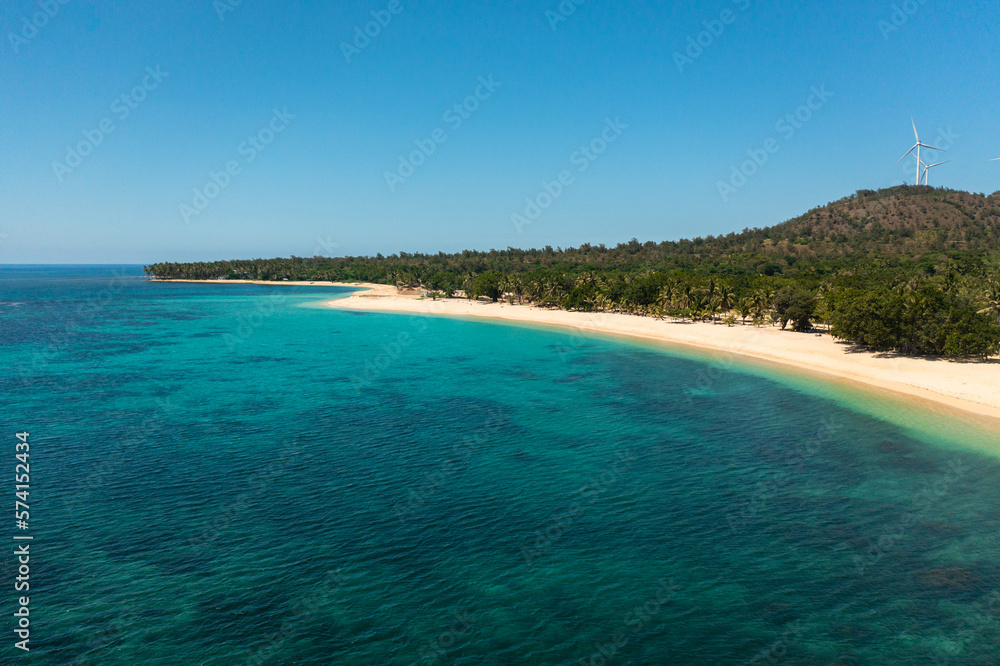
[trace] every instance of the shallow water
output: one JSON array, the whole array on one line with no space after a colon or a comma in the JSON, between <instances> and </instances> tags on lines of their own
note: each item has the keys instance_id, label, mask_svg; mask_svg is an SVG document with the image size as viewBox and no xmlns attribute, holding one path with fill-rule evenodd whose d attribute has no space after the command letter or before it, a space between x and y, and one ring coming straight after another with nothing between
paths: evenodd
<instances>
[{"instance_id":1,"label":"shallow water","mask_svg":"<svg viewBox=\"0 0 1000 666\"><path fill-rule=\"evenodd\" d=\"M1000 460L981 447L991 435L972 420L944 411L918 422L912 404L745 363L566 332L448 319L335 311L302 306L348 292L331 288L146 283L134 268L0 268L0 406L13 468L14 431L32 432L32 663L181 664L296 663L617 664L714 663L860 664L997 663L1000 627ZM16 576L11 554L0 562L6 581Z\"/></svg>"}]
</instances>

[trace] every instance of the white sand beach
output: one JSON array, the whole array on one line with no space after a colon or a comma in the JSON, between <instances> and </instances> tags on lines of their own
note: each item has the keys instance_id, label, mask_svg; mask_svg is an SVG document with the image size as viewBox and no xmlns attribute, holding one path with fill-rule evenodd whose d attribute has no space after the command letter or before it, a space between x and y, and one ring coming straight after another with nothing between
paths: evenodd
<instances>
[{"instance_id":1,"label":"white sand beach","mask_svg":"<svg viewBox=\"0 0 1000 666\"><path fill-rule=\"evenodd\" d=\"M1000 419L1000 361L994 359L988 362L918 358L853 350L853 346L834 340L829 334L797 333L772 326L757 328L750 326L684 322L623 314L572 312L561 310L455 298L434 300L420 297L419 292L402 293L393 286L355 283L336 285L366 288L348 297L327 302L330 308L443 316L472 317L549 326L568 327L580 332L625 336L730 353L781 364L799 370L821 373L934 402L981 416Z\"/></svg>"}]
</instances>

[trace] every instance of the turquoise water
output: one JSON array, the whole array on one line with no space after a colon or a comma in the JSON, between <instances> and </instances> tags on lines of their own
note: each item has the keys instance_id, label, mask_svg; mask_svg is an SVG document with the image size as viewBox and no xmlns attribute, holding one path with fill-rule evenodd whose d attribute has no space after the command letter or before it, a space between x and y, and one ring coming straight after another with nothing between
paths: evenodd
<instances>
[{"instance_id":1,"label":"turquoise water","mask_svg":"<svg viewBox=\"0 0 1000 666\"><path fill-rule=\"evenodd\" d=\"M886 398L873 417L859 408L875 398L827 399L815 385L750 368L608 340L470 321L334 311L309 305L348 292L330 288L145 283L135 268L0 268L0 425L12 477L15 431L31 431L31 662L35 664L861 664L1000 664L1000 459L969 445L977 425L950 414L934 433L923 434ZM2 663L21 660L9 612ZM0 564L3 581L14 581L16 563L9 547ZM15 593L8 586L3 607L16 610Z\"/></svg>"}]
</instances>

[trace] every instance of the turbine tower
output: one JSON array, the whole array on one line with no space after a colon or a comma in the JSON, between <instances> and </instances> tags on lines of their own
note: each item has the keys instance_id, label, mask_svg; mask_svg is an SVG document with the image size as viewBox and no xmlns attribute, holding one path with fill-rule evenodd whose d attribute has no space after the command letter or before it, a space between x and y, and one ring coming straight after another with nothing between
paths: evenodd
<instances>
[{"instance_id":1,"label":"turbine tower","mask_svg":"<svg viewBox=\"0 0 1000 666\"><path fill-rule=\"evenodd\" d=\"M927 186L928 184L928 175L930 168L931 168L950 162L950 160L940 162L931 164L924 164L923 175L924 185Z\"/></svg>"},{"instance_id":2,"label":"turbine tower","mask_svg":"<svg viewBox=\"0 0 1000 666\"><path fill-rule=\"evenodd\" d=\"M916 179L915 184L919 186L921 178L921 166L927 166L922 162L920 150L923 148L945 152L943 150L921 142L918 135L914 120L911 115L911 124L913 127L916 143L898 160L896 165L915 150L917 159L916 172Z\"/></svg>"}]
</instances>

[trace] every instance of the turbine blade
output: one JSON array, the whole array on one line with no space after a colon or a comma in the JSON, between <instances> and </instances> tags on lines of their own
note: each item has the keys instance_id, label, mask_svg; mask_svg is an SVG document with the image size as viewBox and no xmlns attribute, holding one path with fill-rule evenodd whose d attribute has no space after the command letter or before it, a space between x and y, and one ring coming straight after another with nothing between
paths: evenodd
<instances>
[{"instance_id":1,"label":"turbine blade","mask_svg":"<svg viewBox=\"0 0 1000 666\"><path fill-rule=\"evenodd\" d=\"M948 152L944 149L937 148L926 144L921 143L920 145L925 148L939 151L944 152Z\"/></svg>"},{"instance_id":2,"label":"turbine blade","mask_svg":"<svg viewBox=\"0 0 1000 666\"><path fill-rule=\"evenodd\" d=\"M911 116L911 124L913 127L914 134L917 141L919 144L919 138L912 115Z\"/></svg>"},{"instance_id":3,"label":"turbine blade","mask_svg":"<svg viewBox=\"0 0 1000 666\"><path fill-rule=\"evenodd\" d=\"M898 159L896 164L897 164L903 160L901 159L903 159L913 152L913 150L917 148L917 145L915 145L905 153L902 157Z\"/></svg>"},{"instance_id":4,"label":"turbine blade","mask_svg":"<svg viewBox=\"0 0 1000 666\"><path fill-rule=\"evenodd\" d=\"M952 160L947 160L945 161L944 161L932 164L926 165L928 169L932 167L935 167L949 162Z\"/></svg>"}]
</instances>

